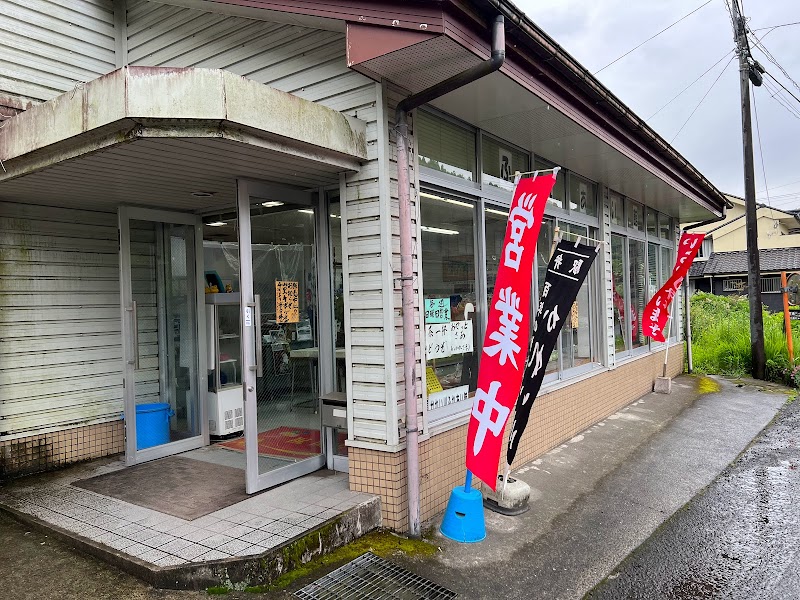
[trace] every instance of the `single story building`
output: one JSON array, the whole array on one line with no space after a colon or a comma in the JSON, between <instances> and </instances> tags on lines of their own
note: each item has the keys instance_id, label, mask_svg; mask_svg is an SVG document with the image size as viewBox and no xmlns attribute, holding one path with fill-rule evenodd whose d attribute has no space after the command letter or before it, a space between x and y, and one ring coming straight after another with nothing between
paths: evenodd
<instances>
[{"instance_id":1,"label":"single story building","mask_svg":"<svg viewBox=\"0 0 800 600\"><path fill-rule=\"evenodd\" d=\"M706 292L719 295L747 295L748 269L747 251L734 251L730 252L714 252L705 260L695 262L689 270L689 283L691 292ZM791 248L768 248L759 250L762 302L771 312L783 312L784 308L781 287L781 272L793 273L800 272L800 247Z\"/></svg>"},{"instance_id":2,"label":"single story building","mask_svg":"<svg viewBox=\"0 0 800 600\"><path fill-rule=\"evenodd\" d=\"M506 59L499 70L413 110L410 121L417 389L422 520L443 511L451 488L463 480L466 432L488 309L516 173L561 166L540 234L534 279L541 281L554 235L583 236L603 246L567 320L517 458L519 465L556 446L651 390L667 347L643 336L643 307L672 271L679 223L723 218L728 201L714 185L511 3L504 0L274 2L270 0L86 0L79 3L0 0L0 30L9 49L0 83L0 105L7 107L0 142L0 471L8 477L122 452L129 465L206 448L206 459L239 466L250 493L328 466L348 470L351 489L381 495L384 525L403 532L408 520L395 107L401 100L489 59L494 19L506 18ZM430 352L425 343L426 303L467 336L453 351ZM681 302L669 342L669 374L682 371Z\"/></svg>"}]
</instances>

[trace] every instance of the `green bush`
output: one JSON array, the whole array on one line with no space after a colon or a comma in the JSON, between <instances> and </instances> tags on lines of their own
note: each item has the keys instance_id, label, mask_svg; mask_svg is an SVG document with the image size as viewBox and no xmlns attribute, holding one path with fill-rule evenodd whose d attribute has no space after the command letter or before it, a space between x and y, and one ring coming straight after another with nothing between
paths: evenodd
<instances>
[{"instance_id":1,"label":"green bush","mask_svg":"<svg viewBox=\"0 0 800 600\"><path fill-rule=\"evenodd\" d=\"M693 365L696 371L707 374L718 374L732 376L742 376L750 374L752 367L752 360L750 344L750 323L748 299L744 296L721 296L705 293L698 293L691 297L690 308L691 313ZM800 380L800 361L796 360L794 365L790 364L787 347L782 313L770 313L764 310L764 336L767 379L797 386ZM792 325L795 353L800 352L800 323L794 321Z\"/></svg>"}]
</instances>

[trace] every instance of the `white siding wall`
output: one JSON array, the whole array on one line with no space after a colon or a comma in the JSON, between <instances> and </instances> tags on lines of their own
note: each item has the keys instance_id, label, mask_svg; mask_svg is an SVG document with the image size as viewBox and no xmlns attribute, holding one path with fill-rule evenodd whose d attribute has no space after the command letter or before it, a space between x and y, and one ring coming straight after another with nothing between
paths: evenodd
<instances>
[{"instance_id":1,"label":"white siding wall","mask_svg":"<svg viewBox=\"0 0 800 600\"><path fill-rule=\"evenodd\" d=\"M77 82L92 80L115 69L115 48L113 6L112 0L0 0L0 97L19 98L23 104L28 100L45 101L73 88Z\"/></svg>"},{"instance_id":2,"label":"white siding wall","mask_svg":"<svg viewBox=\"0 0 800 600\"><path fill-rule=\"evenodd\" d=\"M397 364L395 328L399 327L399 291L394 295L392 275L399 276L399 246L396 227L397 214L396 181L380 177L394 160L390 155L387 95L380 85L346 67L344 34L271 23L136 0L127 3L128 62L133 65L222 68L270 86L325 105L367 122L368 159L359 173L346 175L341 183L342 223L345 279L345 325L349 332L347 343L347 379L351 436L357 444L375 448L393 448L399 443L397 408L398 383L402 381L402 364Z\"/></svg>"},{"instance_id":3,"label":"white siding wall","mask_svg":"<svg viewBox=\"0 0 800 600\"><path fill-rule=\"evenodd\" d=\"M8 439L75 425L120 418L122 410L121 337L120 326L118 241L116 215L7 203L0 203L0 378L0 439Z\"/></svg>"}]
</instances>

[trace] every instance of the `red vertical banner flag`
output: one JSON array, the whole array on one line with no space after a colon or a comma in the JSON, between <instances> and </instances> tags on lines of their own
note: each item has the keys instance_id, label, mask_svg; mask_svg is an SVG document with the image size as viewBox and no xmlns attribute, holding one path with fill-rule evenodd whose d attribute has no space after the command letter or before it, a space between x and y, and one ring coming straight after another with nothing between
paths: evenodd
<instances>
[{"instance_id":1,"label":"red vertical banner flag","mask_svg":"<svg viewBox=\"0 0 800 600\"><path fill-rule=\"evenodd\" d=\"M688 233L682 233L678 247L676 261L671 277L650 300L644 309L642 323L644 334L659 342L665 342L663 331L669 316L668 308L678 291L687 274L690 267L702 243L704 237L703 233L692 234Z\"/></svg>"},{"instance_id":2,"label":"red vertical banner flag","mask_svg":"<svg viewBox=\"0 0 800 600\"><path fill-rule=\"evenodd\" d=\"M530 309L533 263L536 245L545 207L556 178L557 169L551 174L522 179L517 183L512 202L493 294L489 309L487 328L484 340L477 385L468 431L466 454L466 467L493 490L496 486L499 460L503 443L503 433L508 417L520 391L530 334Z\"/></svg>"}]
</instances>

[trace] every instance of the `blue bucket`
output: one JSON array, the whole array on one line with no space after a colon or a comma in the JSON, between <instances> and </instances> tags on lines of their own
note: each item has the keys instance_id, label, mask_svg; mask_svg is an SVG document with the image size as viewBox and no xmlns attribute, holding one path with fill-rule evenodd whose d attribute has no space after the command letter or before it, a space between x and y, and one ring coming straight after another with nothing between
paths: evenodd
<instances>
[{"instance_id":1,"label":"blue bucket","mask_svg":"<svg viewBox=\"0 0 800 600\"><path fill-rule=\"evenodd\" d=\"M170 430L169 425L170 417L174 415L168 403L149 403L136 405L136 434L137 450L140 450L170 442Z\"/></svg>"},{"instance_id":2,"label":"blue bucket","mask_svg":"<svg viewBox=\"0 0 800 600\"><path fill-rule=\"evenodd\" d=\"M463 485L452 490L440 529L441 533L446 537L462 543L475 543L483 540L486 536L483 501L480 490L472 488L465 490Z\"/></svg>"}]
</instances>

